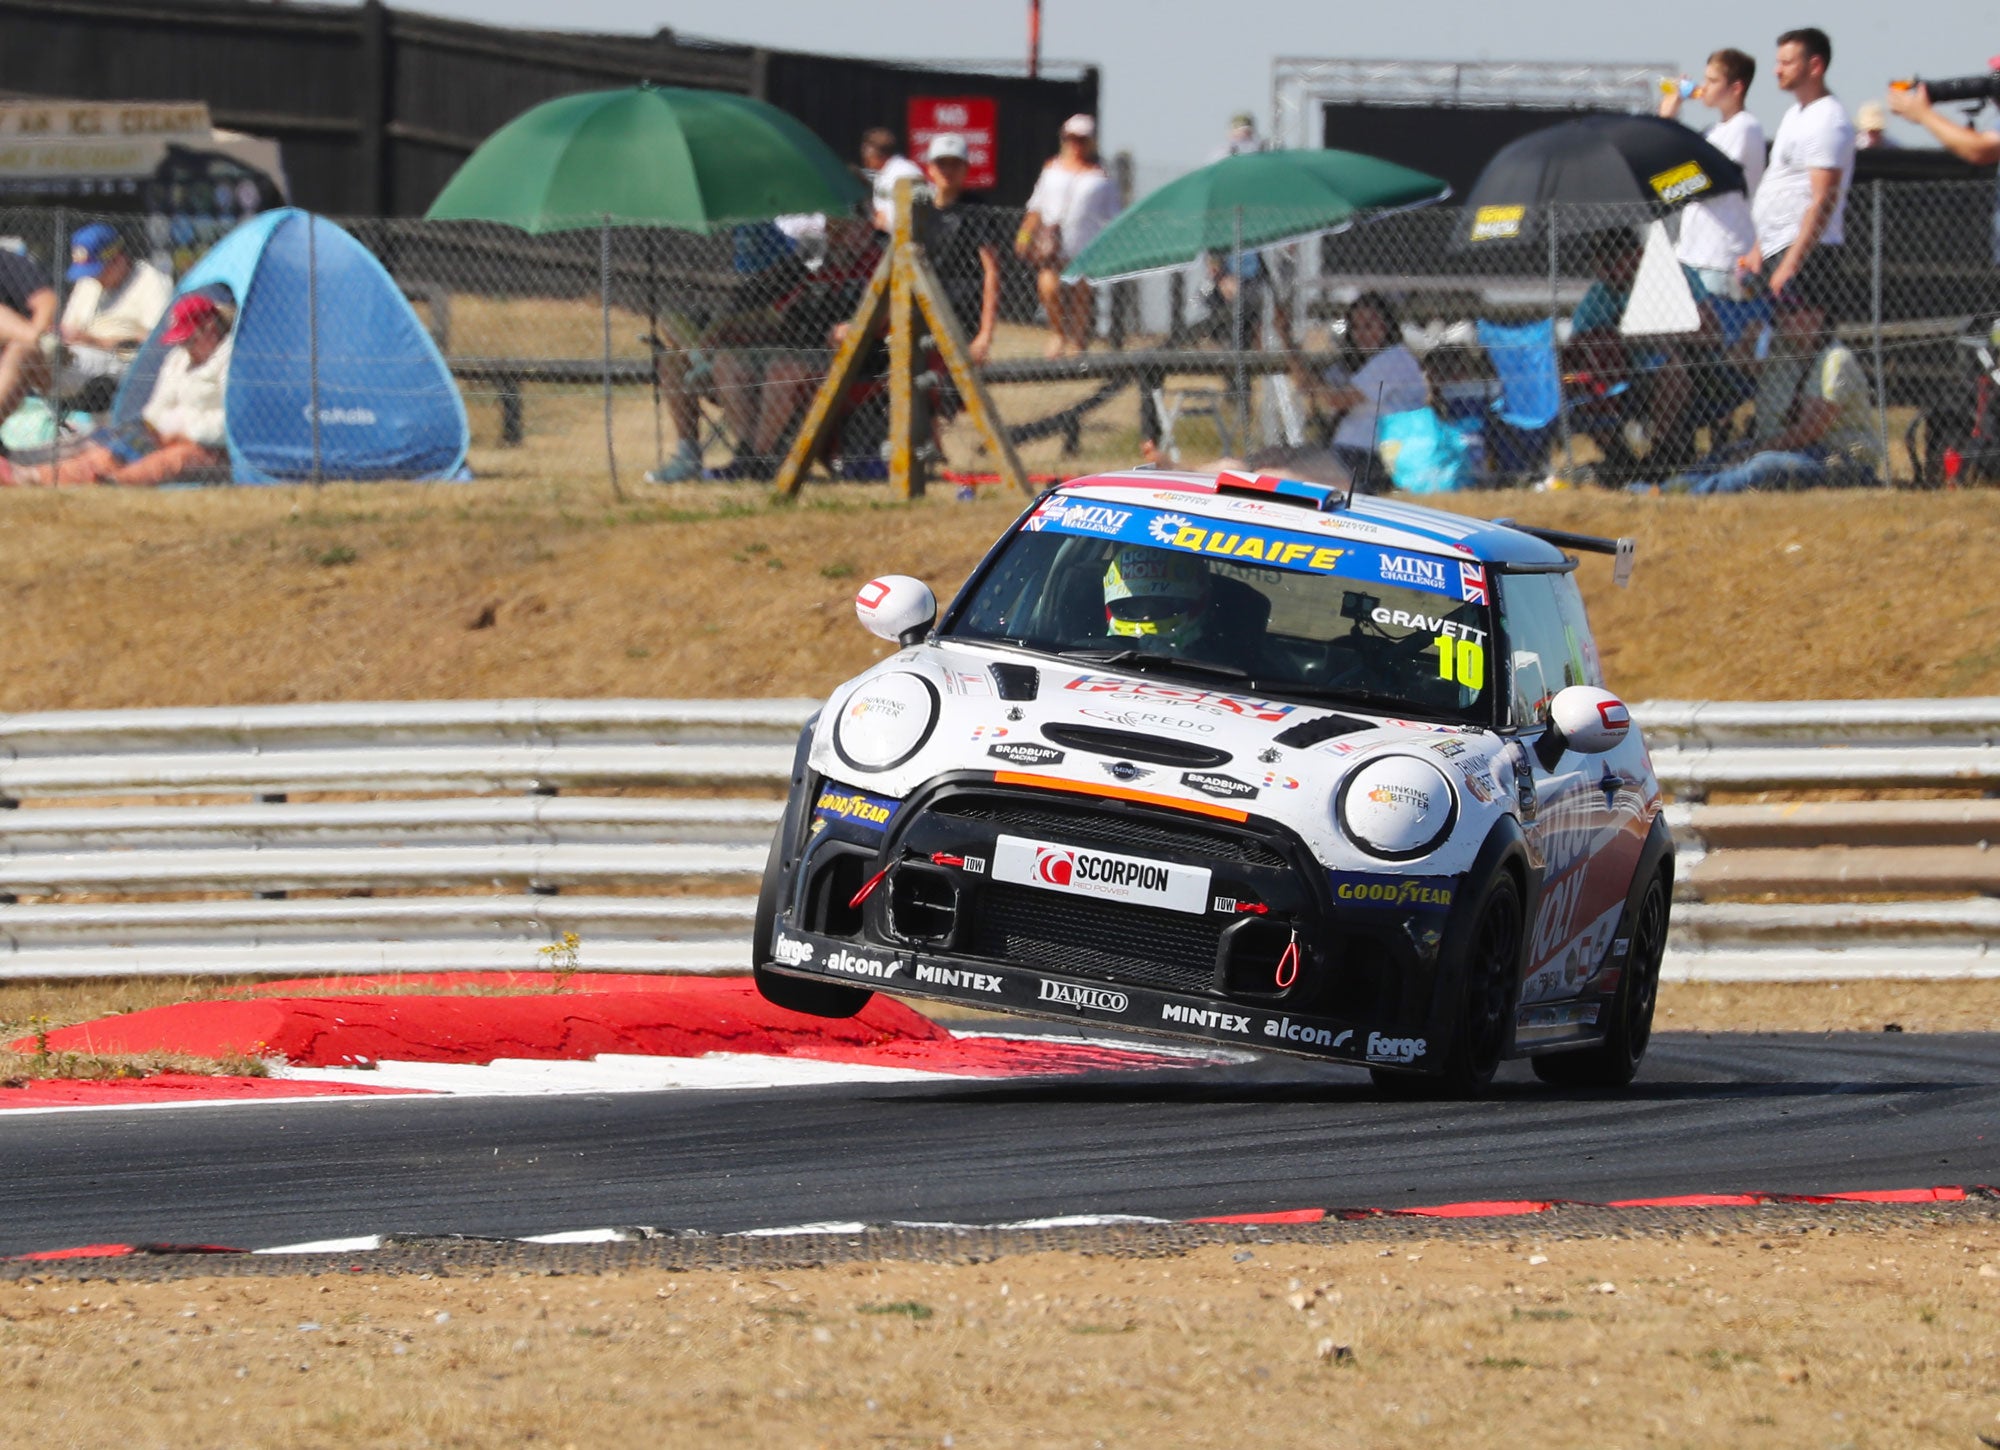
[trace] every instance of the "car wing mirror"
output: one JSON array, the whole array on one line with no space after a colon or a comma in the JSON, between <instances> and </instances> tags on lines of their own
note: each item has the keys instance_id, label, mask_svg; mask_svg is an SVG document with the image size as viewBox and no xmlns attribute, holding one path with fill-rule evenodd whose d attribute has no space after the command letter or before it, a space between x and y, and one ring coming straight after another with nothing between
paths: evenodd
<instances>
[{"instance_id":1,"label":"car wing mirror","mask_svg":"<svg viewBox=\"0 0 2000 1450\"><path fill-rule=\"evenodd\" d=\"M1631 727L1630 711L1616 695L1595 686L1574 685L1559 691L1548 704L1548 727L1536 745L1536 754L1545 769L1553 770L1566 750L1586 754L1602 754L1625 742Z\"/></svg>"},{"instance_id":2,"label":"car wing mirror","mask_svg":"<svg viewBox=\"0 0 2000 1450\"><path fill-rule=\"evenodd\" d=\"M861 587L855 598L856 614L863 626L877 636L906 646L918 643L931 629L937 614L936 598L927 584L911 576L889 575L877 577Z\"/></svg>"}]
</instances>

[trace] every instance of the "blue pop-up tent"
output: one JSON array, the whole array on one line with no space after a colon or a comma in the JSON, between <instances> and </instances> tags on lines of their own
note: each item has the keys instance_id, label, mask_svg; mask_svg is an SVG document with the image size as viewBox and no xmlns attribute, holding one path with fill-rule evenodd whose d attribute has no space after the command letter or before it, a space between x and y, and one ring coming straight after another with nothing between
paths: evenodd
<instances>
[{"instance_id":1,"label":"blue pop-up tent","mask_svg":"<svg viewBox=\"0 0 2000 1450\"><path fill-rule=\"evenodd\" d=\"M232 478L239 483L295 482L315 478L314 400L318 410L317 476L329 479L434 479L462 477L469 433L462 400L442 356L394 281L369 252L338 225L293 207L253 216L224 237L180 282L176 295L198 292L231 298L238 310L226 397L227 434ZM166 350L160 340L165 318L133 362L113 406L113 423L136 421L149 398Z\"/></svg>"}]
</instances>

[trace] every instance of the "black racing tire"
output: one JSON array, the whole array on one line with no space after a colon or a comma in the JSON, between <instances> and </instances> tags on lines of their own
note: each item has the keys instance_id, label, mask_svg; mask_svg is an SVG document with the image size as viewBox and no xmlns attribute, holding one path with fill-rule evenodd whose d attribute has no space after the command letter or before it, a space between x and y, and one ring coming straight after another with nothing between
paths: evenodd
<instances>
[{"instance_id":1,"label":"black racing tire","mask_svg":"<svg viewBox=\"0 0 2000 1450\"><path fill-rule=\"evenodd\" d=\"M1520 890L1511 874L1502 870L1490 882L1475 914L1459 967L1454 1016L1440 1074L1422 1075L1371 1068L1371 1076L1380 1094L1394 1098L1477 1098L1487 1091L1507 1048L1512 1009L1517 991L1524 920Z\"/></svg>"},{"instance_id":2,"label":"black racing tire","mask_svg":"<svg viewBox=\"0 0 2000 1450\"><path fill-rule=\"evenodd\" d=\"M811 1016L837 1019L852 1018L868 1004L874 993L867 990L787 976L768 969L766 964L771 958L778 904L783 885L782 837L784 829L782 825L770 849L753 920L752 978L760 994L774 1005Z\"/></svg>"},{"instance_id":3,"label":"black racing tire","mask_svg":"<svg viewBox=\"0 0 2000 1450\"><path fill-rule=\"evenodd\" d=\"M1668 929L1669 911L1669 877L1661 870L1648 883L1633 924L1630 957L1610 1007L1610 1021L1604 1038L1597 1046L1577 1051L1551 1053L1532 1059L1532 1069L1542 1082L1562 1087L1619 1088L1632 1082L1649 1044Z\"/></svg>"}]
</instances>

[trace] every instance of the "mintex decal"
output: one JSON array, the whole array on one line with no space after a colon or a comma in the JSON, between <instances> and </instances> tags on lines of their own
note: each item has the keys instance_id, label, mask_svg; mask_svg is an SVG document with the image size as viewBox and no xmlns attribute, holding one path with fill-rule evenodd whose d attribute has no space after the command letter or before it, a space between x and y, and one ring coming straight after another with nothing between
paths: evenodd
<instances>
[{"instance_id":1,"label":"mintex decal","mask_svg":"<svg viewBox=\"0 0 2000 1450\"><path fill-rule=\"evenodd\" d=\"M1444 912L1452 905L1456 877L1401 877L1356 873L1334 872L1329 874L1332 891L1337 907L1415 912Z\"/></svg>"},{"instance_id":2,"label":"mintex decal","mask_svg":"<svg viewBox=\"0 0 2000 1450\"><path fill-rule=\"evenodd\" d=\"M900 803L893 799L876 797L864 792L827 789L822 792L815 804L815 819L847 821L877 831L885 829Z\"/></svg>"},{"instance_id":3,"label":"mintex decal","mask_svg":"<svg viewBox=\"0 0 2000 1450\"><path fill-rule=\"evenodd\" d=\"M1023 526L1028 529L1125 542L1265 568L1387 582L1451 597L1459 593L1447 579L1449 562L1340 536L1306 534L1280 528L1199 517L1143 507L1122 508L1055 498L1044 504ZM1391 560L1410 565L1401 578Z\"/></svg>"},{"instance_id":4,"label":"mintex decal","mask_svg":"<svg viewBox=\"0 0 2000 1450\"><path fill-rule=\"evenodd\" d=\"M1003 835L995 843L992 879L1072 895L1088 896L1194 914L1207 912L1210 870Z\"/></svg>"}]
</instances>

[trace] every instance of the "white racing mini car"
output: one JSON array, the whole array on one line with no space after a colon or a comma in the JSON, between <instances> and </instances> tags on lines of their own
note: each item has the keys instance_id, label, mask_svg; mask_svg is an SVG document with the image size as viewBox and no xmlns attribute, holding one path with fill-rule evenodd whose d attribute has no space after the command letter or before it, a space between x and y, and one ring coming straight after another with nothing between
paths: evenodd
<instances>
[{"instance_id":1,"label":"white racing mini car","mask_svg":"<svg viewBox=\"0 0 2000 1450\"><path fill-rule=\"evenodd\" d=\"M856 598L862 623L904 648L838 689L800 739L785 817L763 878L753 945L756 982L773 1003L824 1016L852 1015L876 989L1014 1013L1093 1022L1367 1066L1380 1086L1479 1093L1505 1057L1525 1055L1550 1083L1621 1086L1632 1078L1648 1042L1669 915L1674 854L1649 756L1622 703L1606 690L1566 548L1615 552L1622 583L1630 544L1493 523L1268 477L1132 473L1086 478L1042 496L986 557L940 619L928 587L904 575L873 579Z\"/></svg>"}]
</instances>

